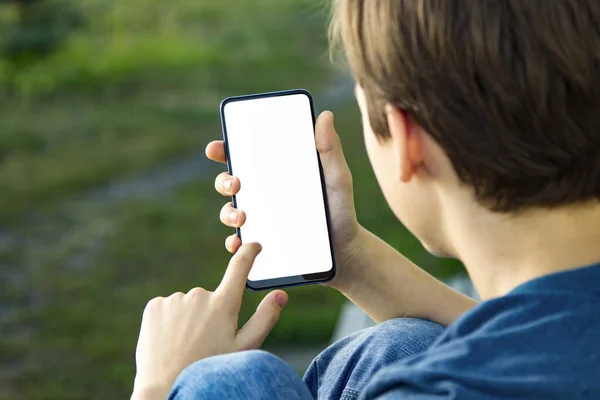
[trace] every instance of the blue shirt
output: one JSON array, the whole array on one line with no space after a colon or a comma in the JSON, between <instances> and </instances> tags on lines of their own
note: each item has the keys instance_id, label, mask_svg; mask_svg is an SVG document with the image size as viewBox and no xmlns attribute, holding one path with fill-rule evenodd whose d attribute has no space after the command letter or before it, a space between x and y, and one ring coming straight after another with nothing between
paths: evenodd
<instances>
[{"instance_id":1,"label":"blue shirt","mask_svg":"<svg viewBox=\"0 0 600 400\"><path fill-rule=\"evenodd\" d=\"M600 399L600 264L593 266L552 274L527 282L502 297L481 303L448 328L436 342L425 352L384 369L374 376L363 394L363 398L418 400L467 399Z\"/></svg>"}]
</instances>

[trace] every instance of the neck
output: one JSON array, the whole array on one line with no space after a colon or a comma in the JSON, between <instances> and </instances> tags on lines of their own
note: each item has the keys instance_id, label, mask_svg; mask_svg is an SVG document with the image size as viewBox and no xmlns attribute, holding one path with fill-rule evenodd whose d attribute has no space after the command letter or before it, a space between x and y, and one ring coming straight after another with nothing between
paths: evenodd
<instances>
[{"instance_id":1,"label":"neck","mask_svg":"<svg viewBox=\"0 0 600 400\"><path fill-rule=\"evenodd\" d=\"M596 202L588 204L547 210L528 211L521 214L500 214L481 209L462 210L447 226L457 227L448 232L453 242L455 254L463 261L482 300L504 295L519 285L536 278L553 273L581 267L600 262L600 203Z\"/></svg>"}]
</instances>

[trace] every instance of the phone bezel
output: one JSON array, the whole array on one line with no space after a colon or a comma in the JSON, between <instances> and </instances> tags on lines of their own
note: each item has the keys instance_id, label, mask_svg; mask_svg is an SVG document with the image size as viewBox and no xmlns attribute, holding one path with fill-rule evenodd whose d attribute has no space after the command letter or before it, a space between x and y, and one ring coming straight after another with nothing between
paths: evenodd
<instances>
[{"instance_id":1,"label":"phone bezel","mask_svg":"<svg viewBox=\"0 0 600 400\"><path fill-rule=\"evenodd\" d=\"M330 270L323 272L270 279L253 281L247 279L246 286L248 289L253 291L311 284L326 282L334 278L336 271L336 264L334 251L329 207L323 170L319 153L315 145L319 167L320 178L323 196L329 242L331 254L332 265ZM228 173L233 175L232 165L229 153L229 144L225 119L224 110L225 105L231 102L241 101L271 97L277 97L302 94L308 97L310 104L313 128L313 135L316 121L312 95L307 90L301 89L288 90L245 95L228 97L221 102L220 107L220 115L224 145L227 162ZM237 208L237 203L236 196L232 196L232 204ZM242 239L241 232L239 227L236 232L241 241Z\"/></svg>"}]
</instances>

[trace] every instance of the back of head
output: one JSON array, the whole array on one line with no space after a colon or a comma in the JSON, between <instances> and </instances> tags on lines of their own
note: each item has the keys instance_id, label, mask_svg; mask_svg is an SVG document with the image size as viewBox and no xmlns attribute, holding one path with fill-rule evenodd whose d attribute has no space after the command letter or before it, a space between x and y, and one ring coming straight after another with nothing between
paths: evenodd
<instances>
[{"instance_id":1,"label":"back of head","mask_svg":"<svg viewBox=\"0 0 600 400\"><path fill-rule=\"evenodd\" d=\"M332 32L342 39L353 75L365 92L369 117L374 132L383 139L389 135L384 105L390 103L405 111L429 133L447 154L460 180L473 188L479 203L494 211L516 211L532 207L552 207L600 199L600 1L594 0L335 0Z\"/></svg>"}]
</instances>

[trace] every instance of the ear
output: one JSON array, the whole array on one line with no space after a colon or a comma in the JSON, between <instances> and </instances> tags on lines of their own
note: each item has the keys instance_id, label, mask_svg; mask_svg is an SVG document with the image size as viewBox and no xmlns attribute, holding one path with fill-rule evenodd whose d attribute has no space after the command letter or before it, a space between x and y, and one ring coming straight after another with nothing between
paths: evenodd
<instances>
[{"instance_id":1,"label":"ear","mask_svg":"<svg viewBox=\"0 0 600 400\"><path fill-rule=\"evenodd\" d=\"M388 103L385 108L391 141L393 147L396 155L396 166L399 173L399 179L403 182L408 183L412 178L418 167L423 161L419 131L419 126L405 112Z\"/></svg>"}]
</instances>

